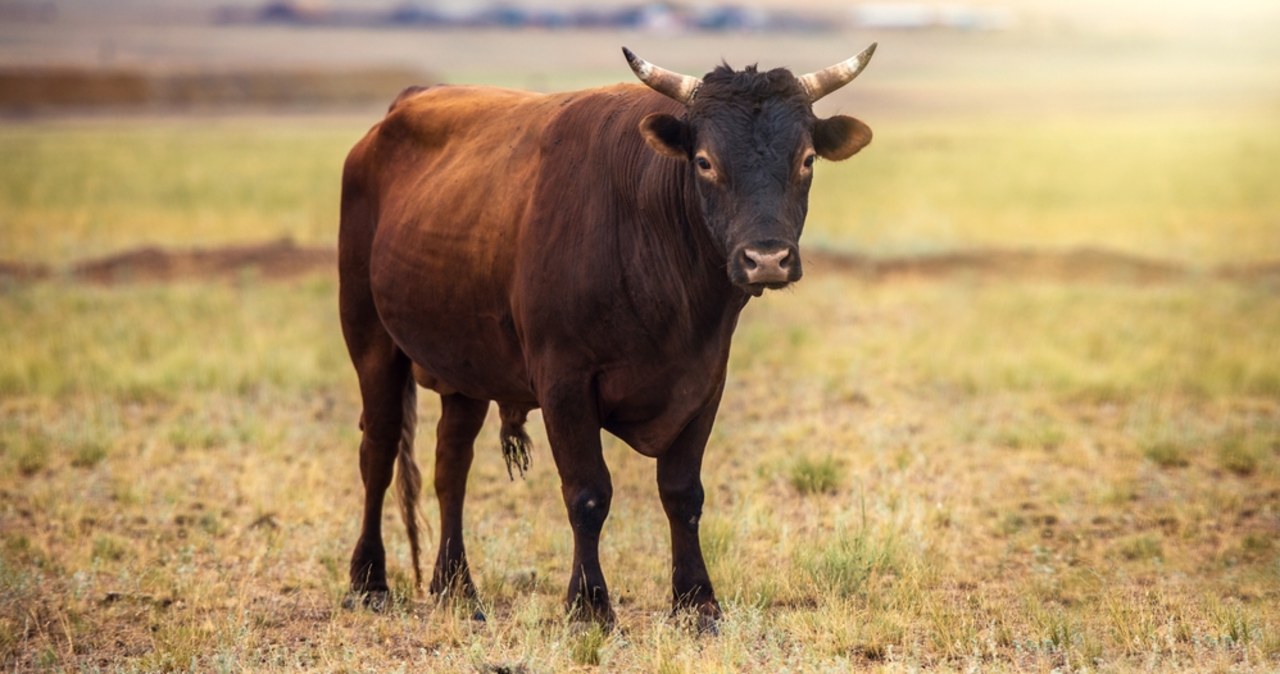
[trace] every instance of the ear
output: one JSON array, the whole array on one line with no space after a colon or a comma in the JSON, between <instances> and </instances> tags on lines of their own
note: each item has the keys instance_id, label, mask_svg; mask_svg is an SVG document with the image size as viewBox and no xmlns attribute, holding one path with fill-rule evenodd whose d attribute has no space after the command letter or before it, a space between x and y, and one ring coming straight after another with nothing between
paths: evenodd
<instances>
[{"instance_id":1,"label":"ear","mask_svg":"<svg viewBox=\"0 0 1280 674\"><path fill-rule=\"evenodd\" d=\"M653 150L662 155L680 159L687 159L689 155L688 128L685 123L673 116L666 114L654 113L648 115L642 119L639 125L639 129L646 142Z\"/></svg>"},{"instance_id":2,"label":"ear","mask_svg":"<svg viewBox=\"0 0 1280 674\"><path fill-rule=\"evenodd\" d=\"M824 159L836 161L844 160L855 154L868 144L872 138L871 129L860 120L848 116L839 115L826 119L818 120L813 133L813 143L815 151Z\"/></svg>"}]
</instances>

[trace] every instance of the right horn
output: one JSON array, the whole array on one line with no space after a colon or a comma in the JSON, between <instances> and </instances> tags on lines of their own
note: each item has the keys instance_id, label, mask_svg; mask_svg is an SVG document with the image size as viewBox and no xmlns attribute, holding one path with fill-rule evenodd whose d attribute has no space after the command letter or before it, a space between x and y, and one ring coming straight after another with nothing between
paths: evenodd
<instances>
[{"instance_id":1,"label":"right horn","mask_svg":"<svg viewBox=\"0 0 1280 674\"><path fill-rule=\"evenodd\" d=\"M652 89L686 105L690 104L702 83L700 79L678 73L656 66L637 56L624 46L622 50L632 70L641 81Z\"/></svg>"},{"instance_id":2,"label":"right horn","mask_svg":"<svg viewBox=\"0 0 1280 674\"><path fill-rule=\"evenodd\" d=\"M798 78L799 83L808 95L811 103L816 101L847 84L857 77L868 64L877 47L877 43L872 43L869 47L854 57L821 70L806 74Z\"/></svg>"}]
</instances>

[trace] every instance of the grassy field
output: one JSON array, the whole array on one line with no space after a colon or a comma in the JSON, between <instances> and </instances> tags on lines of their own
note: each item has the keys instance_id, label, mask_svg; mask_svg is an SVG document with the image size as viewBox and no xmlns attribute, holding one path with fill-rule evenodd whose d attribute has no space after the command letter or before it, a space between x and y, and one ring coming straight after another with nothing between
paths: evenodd
<instances>
[{"instance_id":1,"label":"grassy field","mask_svg":"<svg viewBox=\"0 0 1280 674\"><path fill-rule=\"evenodd\" d=\"M1084 246L1181 263L1192 273L1154 280L1114 275L917 274L884 280L843 274L815 262L797 288L752 301L739 327L726 395L706 459L703 547L727 613L719 637L701 637L667 610L669 549L651 461L606 438L616 492L601 551L620 619L613 633L566 622L560 605L573 545L539 416L530 419L535 451L527 480L508 481L494 422L481 434L468 500L469 553L489 621L412 591L407 543L390 508L385 517L395 603L383 616L340 609L362 494L357 466L359 398L338 329L335 273L326 270L274 281L250 271L232 278L96 285L57 275L42 281L0 280L0 664L5 671L399 671L550 672L1143 671L1275 672L1280 662L1280 295L1274 274L1229 279L1206 270L1280 259L1280 140L1273 131L1276 102L1263 95L1242 105L1181 105L1123 112L1100 109L1097 94L1079 109L1037 114L867 113L877 140L848 164L820 164L804 244L880 256L986 248L1064 251ZM340 160L373 115L30 120L0 124L0 259L64 269L76 261L146 245L187 248L291 238L303 244L334 244ZM423 395L418 457L428 468L437 403Z\"/></svg>"},{"instance_id":2,"label":"grassy field","mask_svg":"<svg viewBox=\"0 0 1280 674\"><path fill-rule=\"evenodd\" d=\"M507 481L493 426L482 433L469 510L472 558L490 619L485 625L411 592L405 540L388 512L393 577L400 601L388 616L339 609L360 497L355 458L358 400L335 326L334 279L321 275L280 282L188 283L107 288L53 282L13 287L0 296L0 419L0 645L7 668L127 671L289 671L304 665L327 671L588 671L842 671L851 667L1016 670L1272 671L1280 657L1276 533L1280 515L1280 300L1272 290L1218 282L1136 286L914 281L881 284L818 276L749 308L739 335L730 383L705 470L709 497L702 538L728 614L719 638L701 638L666 615L666 527L653 487L652 464L616 442L607 444L617 495L602 554L619 602L620 629L609 636L565 623L559 603L571 546L554 472L535 418L535 464L526 481ZM427 429L437 411L430 401L421 404Z\"/></svg>"},{"instance_id":3,"label":"grassy field","mask_svg":"<svg viewBox=\"0 0 1280 674\"><path fill-rule=\"evenodd\" d=\"M1090 246L1204 266L1280 259L1280 191L1272 188L1280 169L1280 138L1272 130L1275 115L1263 108L1233 113L1185 112L1156 116L1046 117L1012 126L980 117L963 124L932 120L872 120L877 137L866 155L845 163L820 165L815 182L806 242L826 247L880 254L911 254L978 247L1051 248ZM333 245L341 158L371 123L370 119L216 118L197 123L163 120L22 123L0 126L0 154L14 159L0 165L0 247L6 259L57 265L144 244L185 247L291 238L301 243Z\"/></svg>"}]
</instances>

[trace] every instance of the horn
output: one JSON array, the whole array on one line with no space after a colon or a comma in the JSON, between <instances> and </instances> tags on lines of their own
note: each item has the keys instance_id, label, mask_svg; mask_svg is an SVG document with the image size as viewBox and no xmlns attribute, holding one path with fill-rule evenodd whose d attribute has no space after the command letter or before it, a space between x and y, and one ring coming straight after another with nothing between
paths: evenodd
<instances>
[{"instance_id":1,"label":"horn","mask_svg":"<svg viewBox=\"0 0 1280 674\"><path fill-rule=\"evenodd\" d=\"M702 83L700 79L670 71L654 65L637 56L624 46L622 50L630 67L639 79L645 84L656 91L685 105L690 104Z\"/></svg>"},{"instance_id":2,"label":"horn","mask_svg":"<svg viewBox=\"0 0 1280 674\"><path fill-rule=\"evenodd\" d=\"M877 47L877 43L873 43L856 56L818 71L803 75L797 79L802 87L809 96L810 102L814 102L849 83L859 75L869 62Z\"/></svg>"}]
</instances>

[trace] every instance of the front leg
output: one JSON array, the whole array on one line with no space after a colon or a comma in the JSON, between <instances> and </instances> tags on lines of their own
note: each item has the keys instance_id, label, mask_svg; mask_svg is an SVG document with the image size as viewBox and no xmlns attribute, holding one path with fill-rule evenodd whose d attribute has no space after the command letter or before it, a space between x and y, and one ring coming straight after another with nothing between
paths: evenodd
<instances>
[{"instance_id":1,"label":"front leg","mask_svg":"<svg viewBox=\"0 0 1280 674\"><path fill-rule=\"evenodd\" d=\"M718 393L711 404L690 423L666 452L657 458L657 479L660 497L669 522L671 535L673 612L689 609L696 611L699 630L714 632L721 613L706 567L699 539L699 523L705 496L700 477L702 457L718 407L719 399Z\"/></svg>"},{"instance_id":2,"label":"front leg","mask_svg":"<svg viewBox=\"0 0 1280 674\"><path fill-rule=\"evenodd\" d=\"M562 485L562 493L573 532L574 544L572 571L566 599L566 607L572 617L612 625L614 618L606 583L599 561L599 541L602 528L609 512L612 493L611 478L603 457L596 401L589 382L578 386L568 382L558 382L552 386L543 405L543 414L549 442Z\"/></svg>"}]
</instances>

